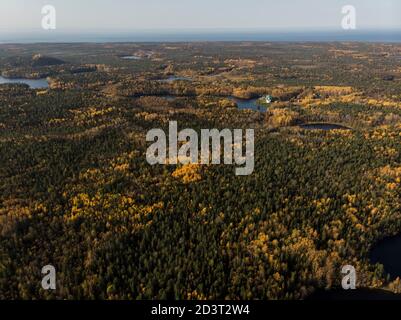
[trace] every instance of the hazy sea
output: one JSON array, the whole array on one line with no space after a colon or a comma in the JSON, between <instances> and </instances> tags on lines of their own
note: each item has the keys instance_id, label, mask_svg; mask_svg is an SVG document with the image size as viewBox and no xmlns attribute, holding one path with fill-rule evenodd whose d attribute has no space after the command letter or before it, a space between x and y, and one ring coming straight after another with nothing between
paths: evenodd
<instances>
[{"instance_id":1,"label":"hazy sea","mask_svg":"<svg viewBox=\"0 0 401 320\"><path fill-rule=\"evenodd\" d=\"M342 30L340 31L325 31L303 32L299 31L285 32L265 32L259 31L255 32L249 31L223 32L141 32L131 33L127 32L115 33L106 32L102 33L77 33L71 34L49 31L45 31L34 33L0 34L0 43L26 43L49 42L55 43L76 42L98 42L102 43L109 42L180 42L203 41L258 41L301 42L335 42L339 41L344 42L348 41L369 42L401 42L401 30L369 31L356 31Z\"/></svg>"}]
</instances>

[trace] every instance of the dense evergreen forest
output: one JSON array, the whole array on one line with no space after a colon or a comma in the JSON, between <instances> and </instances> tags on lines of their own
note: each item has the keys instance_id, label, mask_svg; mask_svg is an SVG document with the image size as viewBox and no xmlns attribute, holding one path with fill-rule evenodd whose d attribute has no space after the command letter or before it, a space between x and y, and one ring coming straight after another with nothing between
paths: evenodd
<instances>
[{"instance_id":1,"label":"dense evergreen forest","mask_svg":"<svg viewBox=\"0 0 401 320\"><path fill-rule=\"evenodd\" d=\"M380 264L369 263L369 251L378 240L401 232L401 85L401 45L352 43L310 44L243 43L98 44L70 44L0 45L0 70L3 77L48 78L50 88L34 89L24 84L0 84L0 299L304 299L318 289L341 287L341 267L349 263L357 269L359 287L382 288L396 292L401 291L399 279L392 280ZM169 121L177 121L180 129L225 128L253 128L255 132L255 170L250 176L235 176L235 165L149 165L146 160L146 132L154 127L167 129ZM239 109L233 98L249 99L269 94L275 98L265 112ZM46 291L41 288L42 266L53 264L57 272L57 290ZM300 125L308 123L336 123L348 128L343 130L306 130Z\"/></svg>"}]
</instances>

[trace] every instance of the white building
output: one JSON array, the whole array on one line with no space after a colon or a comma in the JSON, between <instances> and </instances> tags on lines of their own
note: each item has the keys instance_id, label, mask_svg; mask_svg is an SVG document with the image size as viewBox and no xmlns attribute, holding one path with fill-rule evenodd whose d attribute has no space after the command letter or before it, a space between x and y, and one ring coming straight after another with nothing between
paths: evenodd
<instances>
[{"instance_id":1,"label":"white building","mask_svg":"<svg viewBox=\"0 0 401 320\"><path fill-rule=\"evenodd\" d=\"M272 97L271 95L266 95L265 98L265 102L268 104L272 103L273 98Z\"/></svg>"}]
</instances>

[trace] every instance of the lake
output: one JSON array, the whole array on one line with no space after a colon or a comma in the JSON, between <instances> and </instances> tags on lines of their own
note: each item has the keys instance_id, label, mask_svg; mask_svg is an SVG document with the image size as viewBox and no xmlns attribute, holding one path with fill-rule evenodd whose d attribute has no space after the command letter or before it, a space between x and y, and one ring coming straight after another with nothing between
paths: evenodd
<instances>
[{"instance_id":1,"label":"lake","mask_svg":"<svg viewBox=\"0 0 401 320\"><path fill-rule=\"evenodd\" d=\"M267 108L262 106L258 105L258 100L261 98L246 99L242 99L234 97L230 96L232 97L229 97L230 100L235 102L240 110L250 110L262 112L266 112Z\"/></svg>"},{"instance_id":2,"label":"lake","mask_svg":"<svg viewBox=\"0 0 401 320\"><path fill-rule=\"evenodd\" d=\"M370 253L370 262L373 264L379 263L383 265L385 271L389 274L391 279L393 280L398 277L401 277L401 235L398 236L387 238L380 241L373 247Z\"/></svg>"},{"instance_id":3,"label":"lake","mask_svg":"<svg viewBox=\"0 0 401 320\"><path fill-rule=\"evenodd\" d=\"M164 98L164 99L171 102L171 101L175 101L177 97L175 96L170 95L166 95L162 97Z\"/></svg>"},{"instance_id":4,"label":"lake","mask_svg":"<svg viewBox=\"0 0 401 320\"><path fill-rule=\"evenodd\" d=\"M47 80L45 79L35 79L15 78L5 78L1 76L0 77L0 84L15 83L20 83L29 85L29 87L33 89L37 89L48 88L49 86L49 84Z\"/></svg>"},{"instance_id":5,"label":"lake","mask_svg":"<svg viewBox=\"0 0 401 320\"><path fill-rule=\"evenodd\" d=\"M303 124L298 126L301 128L307 130L350 130L352 129L341 125L340 125L328 123L311 123L309 124Z\"/></svg>"},{"instance_id":6,"label":"lake","mask_svg":"<svg viewBox=\"0 0 401 320\"><path fill-rule=\"evenodd\" d=\"M164 79L160 79L157 81L170 83L172 82L177 81L191 81L193 80L187 77L177 76L172 75L174 76L169 76L168 78Z\"/></svg>"},{"instance_id":7,"label":"lake","mask_svg":"<svg viewBox=\"0 0 401 320\"><path fill-rule=\"evenodd\" d=\"M401 276L401 235L397 235L397 236L386 238L378 242L370 251L370 263L374 264L379 263L383 265L385 272L389 274L391 281ZM325 290L318 290L306 299L310 300L401 300L401 294L394 294L386 290L378 289L361 288L356 290L343 290L339 289Z\"/></svg>"},{"instance_id":8,"label":"lake","mask_svg":"<svg viewBox=\"0 0 401 320\"><path fill-rule=\"evenodd\" d=\"M142 58L138 56L133 55L131 56L122 56L121 59L126 60L141 60Z\"/></svg>"}]
</instances>

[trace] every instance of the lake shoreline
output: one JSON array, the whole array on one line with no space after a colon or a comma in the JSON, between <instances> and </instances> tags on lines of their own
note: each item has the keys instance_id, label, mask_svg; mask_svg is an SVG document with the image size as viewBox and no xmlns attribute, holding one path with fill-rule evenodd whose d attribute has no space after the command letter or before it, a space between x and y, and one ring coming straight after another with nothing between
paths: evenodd
<instances>
[{"instance_id":1,"label":"lake shoreline","mask_svg":"<svg viewBox=\"0 0 401 320\"><path fill-rule=\"evenodd\" d=\"M46 89L50 87L49 81L45 78L34 79L22 78L9 78L2 76L0 76L0 85L3 84L24 84L28 85L31 89Z\"/></svg>"}]
</instances>

